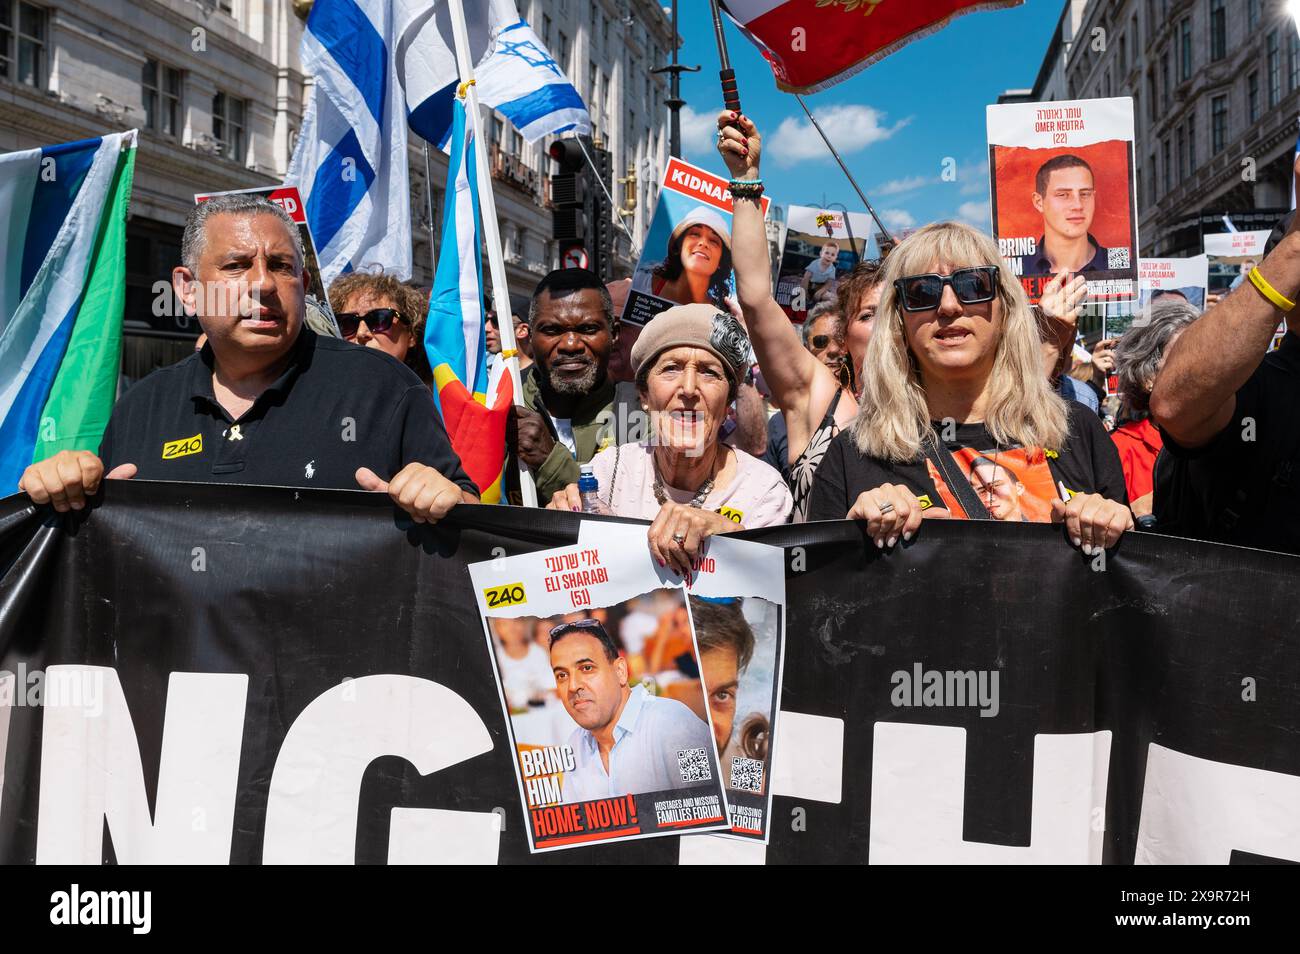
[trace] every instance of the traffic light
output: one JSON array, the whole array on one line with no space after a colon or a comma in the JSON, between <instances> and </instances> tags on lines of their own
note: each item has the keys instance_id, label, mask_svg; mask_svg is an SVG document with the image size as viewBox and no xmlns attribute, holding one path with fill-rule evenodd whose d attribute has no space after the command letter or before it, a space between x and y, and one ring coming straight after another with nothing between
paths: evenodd
<instances>
[{"instance_id":1,"label":"traffic light","mask_svg":"<svg viewBox=\"0 0 1300 954\"><path fill-rule=\"evenodd\" d=\"M547 152L557 164L558 170L551 178L551 189L553 236L558 245L561 267L581 266L589 267L591 255L589 239L590 233L589 168L580 143L575 139L563 139L554 141Z\"/></svg>"},{"instance_id":2,"label":"traffic light","mask_svg":"<svg viewBox=\"0 0 1300 954\"><path fill-rule=\"evenodd\" d=\"M612 153L602 148L591 148L592 159L600 178L600 183L593 183L589 192L591 231L591 270L604 279L612 276L614 245L614 211L609 197L612 193L613 183Z\"/></svg>"}]
</instances>

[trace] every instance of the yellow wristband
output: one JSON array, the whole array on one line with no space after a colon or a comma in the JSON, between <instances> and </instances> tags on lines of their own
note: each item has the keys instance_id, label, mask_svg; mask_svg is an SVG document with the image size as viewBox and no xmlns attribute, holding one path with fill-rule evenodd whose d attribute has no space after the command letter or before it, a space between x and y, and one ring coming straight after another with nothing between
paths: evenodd
<instances>
[{"instance_id":1,"label":"yellow wristband","mask_svg":"<svg viewBox=\"0 0 1300 954\"><path fill-rule=\"evenodd\" d=\"M1257 267L1253 267L1248 274L1248 278L1261 295L1271 302L1274 306L1287 314L1296 308L1296 303L1287 298L1271 286L1259 271Z\"/></svg>"}]
</instances>

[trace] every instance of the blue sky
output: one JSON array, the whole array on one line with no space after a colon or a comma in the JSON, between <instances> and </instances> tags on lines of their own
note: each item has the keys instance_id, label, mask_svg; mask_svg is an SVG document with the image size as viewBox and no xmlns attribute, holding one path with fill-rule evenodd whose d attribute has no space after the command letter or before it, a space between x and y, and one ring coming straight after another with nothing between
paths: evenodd
<instances>
[{"instance_id":1,"label":"blue sky","mask_svg":"<svg viewBox=\"0 0 1300 954\"><path fill-rule=\"evenodd\" d=\"M876 65L806 100L887 226L902 227L953 217L987 229L989 222L985 109L1005 89L1031 87L1063 6L1062 0L1029 0L1020 7L967 14L936 34L918 39ZM779 205L821 205L823 201L845 203L850 210L863 210L850 185L792 96L778 91L769 67L755 47L727 22L728 49L738 78L742 107L764 134L763 177L769 196ZM683 75L682 151L687 161L726 174L713 147L716 112L721 106L716 43L704 0L680 0L680 30L684 43L679 55L681 63L703 66L701 73ZM945 157L956 160L956 181L940 180Z\"/></svg>"}]
</instances>

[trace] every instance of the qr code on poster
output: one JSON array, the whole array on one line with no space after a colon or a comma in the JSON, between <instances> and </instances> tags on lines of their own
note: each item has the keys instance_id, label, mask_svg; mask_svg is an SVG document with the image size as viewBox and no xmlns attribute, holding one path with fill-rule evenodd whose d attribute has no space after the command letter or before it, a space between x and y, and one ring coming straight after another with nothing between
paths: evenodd
<instances>
[{"instance_id":1,"label":"qr code on poster","mask_svg":"<svg viewBox=\"0 0 1300 954\"><path fill-rule=\"evenodd\" d=\"M1130 262L1130 250L1127 246L1107 249L1107 259L1108 269L1127 269L1131 267Z\"/></svg>"},{"instance_id":2,"label":"qr code on poster","mask_svg":"<svg viewBox=\"0 0 1300 954\"><path fill-rule=\"evenodd\" d=\"M731 778L729 787L733 790L754 793L762 793L763 762L759 760L741 757L733 757L731 763Z\"/></svg>"},{"instance_id":3,"label":"qr code on poster","mask_svg":"<svg viewBox=\"0 0 1300 954\"><path fill-rule=\"evenodd\" d=\"M707 751L703 748L690 749L677 751L677 758L680 775L683 782L691 782L710 781L712 777Z\"/></svg>"}]
</instances>

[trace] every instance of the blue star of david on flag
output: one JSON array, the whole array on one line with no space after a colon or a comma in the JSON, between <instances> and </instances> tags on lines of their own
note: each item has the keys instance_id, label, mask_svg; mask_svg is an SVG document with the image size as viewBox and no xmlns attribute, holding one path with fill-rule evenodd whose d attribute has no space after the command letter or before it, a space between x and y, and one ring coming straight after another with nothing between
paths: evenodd
<instances>
[{"instance_id":1,"label":"blue star of david on flag","mask_svg":"<svg viewBox=\"0 0 1300 954\"><path fill-rule=\"evenodd\" d=\"M480 102L495 108L515 126L527 142L532 143L546 135L571 131L588 135L591 130L590 116L584 102L545 46L525 21L520 20L499 31L492 51L476 71L477 89Z\"/></svg>"},{"instance_id":2,"label":"blue star of david on flag","mask_svg":"<svg viewBox=\"0 0 1300 954\"><path fill-rule=\"evenodd\" d=\"M503 39L498 48L501 55L518 57L530 66L540 68L548 69L557 76L563 77L564 75L558 64L543 47L529 40L512 41Z\"/></svg>"}]
</instances>

